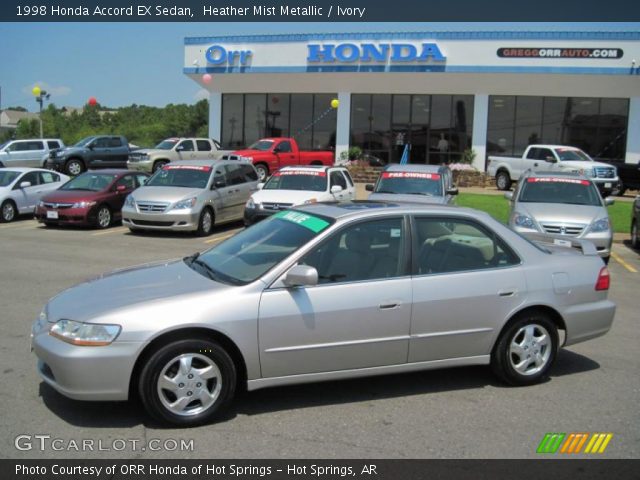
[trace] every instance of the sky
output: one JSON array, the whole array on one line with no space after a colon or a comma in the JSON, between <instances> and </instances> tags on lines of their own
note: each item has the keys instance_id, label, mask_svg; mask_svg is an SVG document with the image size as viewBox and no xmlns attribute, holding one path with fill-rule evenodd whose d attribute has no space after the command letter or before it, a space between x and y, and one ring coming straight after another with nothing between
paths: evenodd
<instances>
[{"instance_id":1,"label":"sky","mask_svg":"<svg viewBox=\"0 0 640 480\"><path fill-rule=\"evenodd\" d=\"M305 33L384 31L490 30L495 29L526 30L640 30L640 23L576 23L572 24L516 23L296 23L229 23L0 23L0 72L1 108L20 106L36 112L37 105L31 91L35 84L52 94L50 101L59 106L82 106L93 95L103 106L114 107L136 104L163 106L170 103L194 103L201 97L200 87L182 73L184 50L183 37L248 34Z\"/></svg>"}]
</instances>

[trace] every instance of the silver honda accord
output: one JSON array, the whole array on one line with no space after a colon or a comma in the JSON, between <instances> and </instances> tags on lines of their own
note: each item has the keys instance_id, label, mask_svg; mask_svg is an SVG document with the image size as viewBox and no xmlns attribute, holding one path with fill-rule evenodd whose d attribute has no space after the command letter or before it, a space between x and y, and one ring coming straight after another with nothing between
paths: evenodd
<instances>
[{"instance_id":1,"label":"silver honda accord","mask_svg":"<svg viewBox=\"0 0 640 480\"><path fill-rule=\"evenodd\" d=\"M538 246L481 212L450 206L407 205L373 202L350 202L338 204L314 204L282 212L241 232L209 250L181 259L113 272L68 289L50 300L33 326L32 341L42 379L66 397L85 400L125 400L138 395L149 413L161 422L189 427L211 421L227 406L240 386L251 390L273 386L468 365L489 365L504 382L514 385L532 385L547 376L561 345L570 345L604 335L611 327L616 307L607 297L610 276L592 244L574 238L571 246Z\"/></svg>"}]
</instances>

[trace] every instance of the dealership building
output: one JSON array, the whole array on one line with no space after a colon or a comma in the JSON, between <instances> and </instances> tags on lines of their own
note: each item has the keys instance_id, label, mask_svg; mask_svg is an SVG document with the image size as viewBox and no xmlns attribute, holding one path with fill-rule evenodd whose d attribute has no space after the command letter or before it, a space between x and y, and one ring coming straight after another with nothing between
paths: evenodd
<instances>
[{"instance_id":1,"label":"dealership building","mask_svg":"<svg viewBox=\"0 0 640 480\"><path fill-rule=\"evenodd\" d=\"M293 136L304 149L335 149L337 159L344 158L351 146L385 162L398 162L409 144L411 163L455 162L473 157L473 165L484 171L487 155L520 155L530 143L549 143L579 146L596 158L640 162L640 31L484 31L353 33L196 37L185 38L184 72L210 93L209 133L228 149L247 145L264 136Z\"/></svg>"}]
</instances>

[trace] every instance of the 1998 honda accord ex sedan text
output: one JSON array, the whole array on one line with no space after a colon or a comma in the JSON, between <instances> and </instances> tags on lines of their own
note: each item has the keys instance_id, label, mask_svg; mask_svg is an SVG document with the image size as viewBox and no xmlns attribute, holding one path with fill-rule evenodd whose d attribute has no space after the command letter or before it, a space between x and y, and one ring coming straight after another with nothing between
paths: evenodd
<instances>
[{"instance_id":1,"label":"1998 honda accord ex sedan text","mask_svg":"<svg viewBox=\"0 0 640 480\"><path fill-rule=\"evenodd\" d=\"M113 272L69 289L50 300L32 327L32 342L42 379L67 397L86 400L126 400L131 395L139 396L149 413L162 422L186 426L208 422L228 405L238 387L246 386L249 390L280 385L455 366L490 364L501 379L512 385L532 385L547 376L561 342L570 345L606 334L612 323L616 307L607 297L610 275L592 244L574 238L575 248L535 245L482 212L449 206L407 205L366 202L348 202L337 204L315 204L281 212L245 230L205 252L178 260Z\"/></svg>"}]
</instances>

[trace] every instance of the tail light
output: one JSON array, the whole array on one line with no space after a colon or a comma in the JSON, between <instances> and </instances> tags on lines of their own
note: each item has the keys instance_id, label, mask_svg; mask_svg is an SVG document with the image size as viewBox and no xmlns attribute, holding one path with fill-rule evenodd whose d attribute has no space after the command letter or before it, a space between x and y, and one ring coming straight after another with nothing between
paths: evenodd
<instances>
[{"instance_id":1,"label":"tail light","mask_svg":"<svg viewBox=\"0 0 640 480\"><path fill-rule=\"evenodd\" d=\"M601 268L595 287L595 291L605 291L609 289L610 285L610 272L606 266Z\"/></svg>"}]
</instances>

